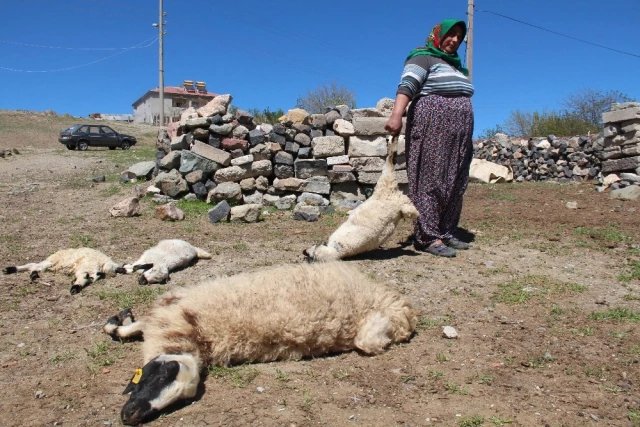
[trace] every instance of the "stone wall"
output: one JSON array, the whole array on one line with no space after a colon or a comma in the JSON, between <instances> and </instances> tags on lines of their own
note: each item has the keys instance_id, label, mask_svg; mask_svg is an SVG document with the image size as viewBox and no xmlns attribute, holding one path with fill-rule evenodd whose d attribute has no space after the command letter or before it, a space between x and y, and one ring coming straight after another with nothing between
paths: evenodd
<instances>
[{"instance_id":1,"label":"stone wall","mask_svg":"<svg viewBox=\"0 0 640 427\"><path fill-rule=\"evenodd\" d=\"M635 184L640 184L640 103L631 102L620 104L613 104L611 110L603 114L604 133L604 147L602 153L602 171L606 179L610 182L613 189L626 187Z\"/></svg>"},{"instance_id":2,"label":"stone wall","mask_svg":"<svg viewBox=\"0 0 640 427\"><path fill-rule=\"evenodd\" d=\"M598 134L592 135L569 137L557 137L553 135L541 138L510 138L505 134L499 133L490 139L483 139L474 141L474 157L486 160L510 167L513 171L516 182L529 181L554 181L562 183L573 181L592 180L600 175L601 161L598 154L603 144L602 138Z\"/></svg>"},{"instance_id":3,"label":"stone wall","mask_svg":"<svg viewBox=\"0 0 640 427\"><path fill-rule=\"evenodd\" d=\"M300 109L290 110L279 124L257 124L249 114L241 110L229 115L231 95L221 95L199 110L190 109L184 112L180 121L169 126L166 134L158 138L159 157L152 190L174 199L185 197L204 200L213 204L224 201L228 202L272 206L282 209L315 205L320 213L323 209L351 209L361 203L370 194L382 171L388 148L387 133L384 128L393 107L393 100L386 98L379 101L376 108L350 109L346 106L337 106L322 114L310 114ZM405 189L407 183L404 136L400 135L396 164L399 183Z\"/></svg>"},{"instance_id":4,"label":"stone wall","mask_svg":"<svg viewBox=\"0 0 640 427\"><path fill-rule=\"evenodd\" d=\"M387 132L383 129L393 107L393 99L380 99L375 108L351 109L343 105L329 109L323 114L310 114L300 109L289 110L278 124L256 124L252 116L241 109L230 115L231 95L220 95L199 110L189 109L182 114L180 122L172 123L158 139L159 155L153 176L154 184L148 191L156 192L158 201L168 201L181 198L204 200L217 207L215 218L223 219L233 204L269 206L301 212L303 219L309 219L328 209L351 210L370 195L383 167L388 147ZM564 182L599 179L601 191L613 183L614 190L640 182L640 103L613 104L612 110L603 115L605 130L600 134L569 137L511 138L504 134L496 134L492 139L474 141L474 157L511 167L516 181L549 181ZM406 191L407 177L403 129L398 148L396 168L401 187ZM133 178L129 172L125 179Z\"/></svg>"}]
</instances>

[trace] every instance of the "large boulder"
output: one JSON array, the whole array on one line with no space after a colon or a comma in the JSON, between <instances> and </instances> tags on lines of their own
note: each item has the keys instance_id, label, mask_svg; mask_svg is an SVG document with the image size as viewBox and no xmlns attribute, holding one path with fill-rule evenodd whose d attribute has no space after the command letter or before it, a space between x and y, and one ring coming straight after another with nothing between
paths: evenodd
<instances>
[{"instance_id":1,"label":"large boulder","mask_svg":"<svg viewBox=\"0 0 640 427\"><path fill-rule=\"evenodd\" d=\"M209 117L217 115L215 114L225 115L230 104L232 100L232 96L229 94L225 94L223 95L219 95L202 107L197 110L197 115L201 117Z\"/></svg>"},{"instance_id":2,"label":"large boulder","mask_svg":"<svg viewBox=\"0 0 640 427\"><path fill-rule=\"evenodd\" d=\"M177 170L174 169L168 172L162 172L155 178L154 185L157 187L166 195L173 198L179 198L187 194L189 191L188 183Z\"/></svg>"},{"instance_id":3,"label":"large boulder","mask_svg":"<svg viewBox=\"0 0 640 427\"><path fill-rule=\"evenodd\" d=\"M613 199L636 201L640 200L640 186L636 185L632 185L627 187L611 191L610 197Z\"/></svg>"},{"instance_id":4,"label":"large boulder","mask_svg":"<svg viewBox=\"0 0 640 427\"><path fill-rule=\"evenodd\" d=\"M261 215L262 211L262 206L259 204L244 204L246 205L235 206L231 208L230 215L230 222L237 222L254 223L260 220Z\"/></svg>"},{"instance_id":5,"label":"large boulder","mask_svg":"<svg viewBox=\"0 0 640 427\"><path fill-rule=\"evenodd\" d=\"M138 179L145 179L147 180L151 178L153 172L156 165L156 161L144 161L146 162L141 162L134 164L128 168L127 172L133 175Z\"/></svg>"},{"instance_id":6,"label":"large boulder","mask_svg":"<svg viewBox=\"0 0 640 427\"><path fill-rule=\"evenodd\" d=\"M298 108L291 109L283 116L278 119L280 123L290 122L294 124L304 124L308 118L309 114L306 110Z\"/></svg>"},{"instance_id":7,"label":"large boulder","mask_svg":"<svg viewBox=\"0 0 640 427\"><path fill-rule=\"evenodd\" d=\"M169 204L162 205L155 208L155 218L165 221L179 221L184 220L185 216L184 212L171 203L167 203Z\"/></svg>"},{"instance_id":8,"label":"large boulder","mask_svg":"<svg viewBox=\"0 0 640 427\"><path fill-rule=\"evenodd\" d=\"M109 212L111 216L116 217L131 217L139 214L140 208L139 199L136 197L129 197L119 202L111 208Z\"/></svg>"},{"instance_id":9,"label":"large boulder","mask_svg":"<svg viewBox=\"0 0 640 427\"><path fill-rule=\"evenodd\" d=\"M183 151L181 156L179 172L185 175L196 170L199 170L203 172L203 176L208 177L212 175L219 168L219 164L212 160L206 158L191 151Z\"/></svg>"}]
</instances>

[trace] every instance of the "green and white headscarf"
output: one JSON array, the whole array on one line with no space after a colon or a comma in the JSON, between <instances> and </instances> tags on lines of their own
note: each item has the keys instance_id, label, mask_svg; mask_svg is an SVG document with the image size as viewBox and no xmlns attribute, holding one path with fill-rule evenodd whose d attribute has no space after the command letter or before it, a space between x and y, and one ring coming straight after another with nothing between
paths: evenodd
<instances>
[{"instance_id":1,"label":"green and white headscarf","mask_svg":"<svg viewBox=\"0 0 640 427\"><path fill-rule=\"evenodd\" d=\"M431 32L425 42L425 46L419 47L411 51L406 59L407 60L419 55L427 55L441 58L453 66L465 75L468 75L468 69L462 66L461 59L457 53L449 54L443 51L440 46L442 39L452 27L459 24L463 29L463 38L466 36L467 30L466 22L453 19L447 19L434 26Z\"/></svg>"}]
</instances>

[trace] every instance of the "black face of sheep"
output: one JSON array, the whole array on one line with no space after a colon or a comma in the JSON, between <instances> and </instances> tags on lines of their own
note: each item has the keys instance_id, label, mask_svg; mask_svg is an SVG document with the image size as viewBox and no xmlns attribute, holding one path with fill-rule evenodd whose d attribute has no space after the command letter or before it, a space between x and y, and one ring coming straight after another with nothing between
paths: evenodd
<instances>
[{"instance_id":1,"label":"black face of sheep","mask_svg":"<svg viewBox=\"0 0 640 427\"><path fill-rule=\"evenodd\" d=\"M177 379L181 369L180 363L174 360L162 360L164 356L158 356L146 364L142 369L141 376L135 375L122 394L131 393L130 398L121 410L121 420L126 425L136 425L146 421L158 415L161 410L178 400L184 397Z\"/></svg>"},{"instance_id":2,"label":"black face of sheep","mask_svg":"<svg viewBox=\"0 0 640 427\"><path fill-rule=\"evenodd\" d=\"M313 262L313 253L315 249L316 246L315 245L307 249L304 249L303 252L304 260L309 263Z\"/></svg>"}]
</instances>

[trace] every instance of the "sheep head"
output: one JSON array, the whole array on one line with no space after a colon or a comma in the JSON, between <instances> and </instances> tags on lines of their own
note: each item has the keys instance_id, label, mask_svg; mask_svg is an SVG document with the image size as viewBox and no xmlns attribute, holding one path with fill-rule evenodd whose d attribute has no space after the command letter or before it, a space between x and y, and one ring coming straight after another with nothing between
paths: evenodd
<instances>
[{"instance_id":1,"label":"sheep head","mask_svg":"<svg viewBox=\"0 0 640 427\"><path fill-rule=\"evenodd\" d=\"M340 259L338 252L335 248L328 246L324 243L320 245L314 245L307 249L303 250L303 255L305 256L305 260L310 263L315 262L324 262L335 261Z\"/></svg>"},{"instance_id":2,"label":"sheep head","mask_svg":"<svg viewBox=\"0 0 640 427\"><path fill-rule=\"evenodd\" d=\"M163 284L167 282L169 278L169 271L167 267L163 265L156 265L144 271L140 277L138 281L140 285L152 284L157 283Z\"/></svg>"},{"instance_id":3,"label":"sheep head","mask_svg":"<svg viewBox=\"0 0 640 427\"><path fill-rule=\"evenodd\" d=\"M199 367L193 355L160 355L149 361L132 379L123 394L130 393L130 398L121 410L121 420L126 425L136 425L146 421L158 415L163 409L180 400L193 398L196 394L200 378Z\"/></svg>"},{"instance_id":4,"label":"sheep head","mask_svg":"<svg viewBox=\"0 0 640 427\"><path fill-rule=\"evenodd\" d=\"M309 263L313 262L314 258L315 251L318 245L314 245L302 251L305 261Z\"/></svg>"},{"instance_id":5,"label":"sheep head","mask_svg":"<svg viewBox=\"0 0 640 427\"><path fill-rule=\"evenodd\" d=\"M415 207L411 201L407 198L405 202L401 207L401 214L404 219L409 219L409 220L418 218L419 216L419 212Z\"/></svg>"}]
</instances>

